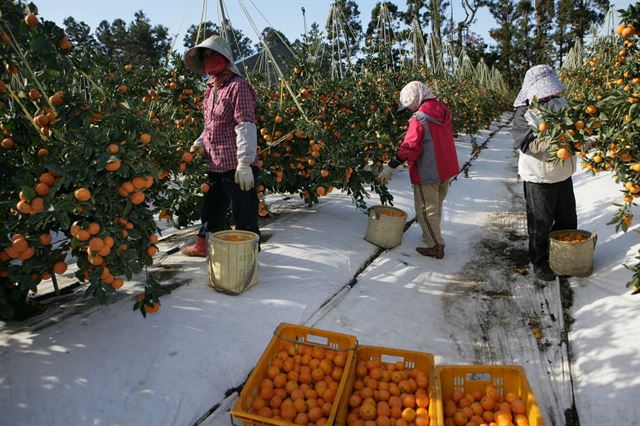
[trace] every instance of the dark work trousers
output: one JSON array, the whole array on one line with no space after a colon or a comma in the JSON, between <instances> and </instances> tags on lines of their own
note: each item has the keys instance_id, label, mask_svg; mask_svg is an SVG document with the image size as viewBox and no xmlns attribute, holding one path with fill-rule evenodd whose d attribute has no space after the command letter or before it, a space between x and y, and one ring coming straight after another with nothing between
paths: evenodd
<instances>
[{"instance_id":1,"label":"dark work trousers","mask_svg":"<svg viewBox=\"0 0 640 426\"><path fill-rule=\"evenodd\" d=\"M210 189L205 195L201 211L201 217L202 225L197 235L204 237L207 232L217 232L225 229L225 217L230 206L231 207L235 224L235 229L250 231L260 235L258 227L258 199L255 186L247 191L243 191L235 181L235 169L222 173L208 172ZM255 182L257 182L257 168L252 167Z\"/></svg>"},{"instance_id":2,"label":"dark work trousers","mask_svg":"<svg viewBox=\"0 0 640 426\"><path fill-rule=\"evenodd\" d=\"M549 240L549 233L555 230L564 229L577 229L577 222L576 205L571 176L564 181L551 184L524 182L524 193L526 201L527 223L529 242L529 256L533 266L540 266L548 262Z\"/></svg>"}]
</instances>

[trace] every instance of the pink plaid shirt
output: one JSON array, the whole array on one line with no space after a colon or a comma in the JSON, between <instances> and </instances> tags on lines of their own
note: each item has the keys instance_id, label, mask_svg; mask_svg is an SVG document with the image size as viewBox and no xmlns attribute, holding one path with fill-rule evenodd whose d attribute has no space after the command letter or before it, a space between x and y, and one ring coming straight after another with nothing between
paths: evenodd
<instances>
[{"instance_id":1,"label":"pink plaid shirt","mask_svg":"<svg viewBox=\"0 0 640 426\"><path fill-rule=\"evenodd\" d=\"M215 85L215 79L211 78L207 84L207 88L204 98L204 130L202 134L205 153L209 164L209 171L220 173L235 169L238 165L235 126L242 122L255 122L255 115L256 95L254 90L241 76L233 75L226 78L217 89Z\"/></svg>"}]
</instances>

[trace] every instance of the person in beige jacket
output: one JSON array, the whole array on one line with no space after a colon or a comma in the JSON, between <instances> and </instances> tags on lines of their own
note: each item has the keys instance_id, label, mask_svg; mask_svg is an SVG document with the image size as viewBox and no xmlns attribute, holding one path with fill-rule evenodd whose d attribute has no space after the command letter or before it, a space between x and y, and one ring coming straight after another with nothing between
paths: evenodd
<instances>
[{"instance_id":1,"label":"person in beige jacket","mask_svg":"<svg viewBox=\"0 0 640 426\"><path fill-rule=\"evenodd\" d=\"M535 97L546 109L557 111L566 106L568 102L560 96L565 89L552 68L547 65L536 65L527 71L522 87L514 103L515 111L512 127L512 135L519 154L518 172L524 183L524 193L526 202L527 224L529 240L529 256L537 278L546 281L556 280L556 276L549 266L549 235L551 231L562 229L577 229L576 203L573 188L572 176L576 169L576 160L575 155L563 162L552 161L549 144L536 138L532 128L537 128L541 121L539 111L529 106Z\"/></svg>"}]
</instances>

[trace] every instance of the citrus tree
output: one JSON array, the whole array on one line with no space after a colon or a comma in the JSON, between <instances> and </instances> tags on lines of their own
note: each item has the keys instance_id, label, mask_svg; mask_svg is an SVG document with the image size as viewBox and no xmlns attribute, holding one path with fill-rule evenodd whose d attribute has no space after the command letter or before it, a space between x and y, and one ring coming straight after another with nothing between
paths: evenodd
<instances>
[{"instance_id":1,"label":"citrus tree","mask_svg":"<svg viewBox=\"0 0 640 426\"><path fill-rule=\"evenodd\" d=\"M14 316L16 307L22 308L27 291L36 289L41 280L51 278L56 284L56 274L64 274L70 261L77 264L76 278L87 283L86 293L104 301L108 295L122 286L124 277L130 278L150 264L156 251L157 229L150 203L163 189L160 164L179 164L168 159L180 155L167 149L163 134L157 131L129 92L140 89L127 79L132 67L125 67L120 73L110 72L107 59L88 54L73 54L73 47L62 31L51 22L39 19L35 5L3 1L1 7L0 35L3 66L0 77L2 147L1 154L3 184L0 194L2 205L0 239L0 311L3 318ZM146 282L145 293L135 307L144 313L158 310L158 296L166 292L149 277Z\"/></svg>"},{"instance_id":2,"label":"citrus tree","mask_svg":"<svg viewBox=\"0 0 640 426\"><path fill-rule=\"evenodd\" d=\"M0 318L14 318L29 308L26 302L28 291L36 292L41 281L51 279L57 288L57 277L74 264L76 279L86 284L86 293L103 302L127 280L149 267L157 250L158 220L171 220L178 228L198 220L202 196L208 189L204 160L188 151L202 130L204 81L185 67L181 56L174 53L167 58L167 66L155 68L124 65L87 47L74 47L60 27L39 17L36 5L14 0L0 4L0 130L3 136L0 145L0 205ZM258 94L259 164L258 197L266 192L297 193L310 205L337 188L351 195L359 208L366 208L365 199L373 190L384 203L392 203L392 196L375 178L381 167L394 153L406 129L408 113L395 113L399 89L416 78L432 86L454 115L454 132L474 134L507 108L507 93L480 84L470 85L462 75L435 75L421 67L393 68L367 56L360 71L335 80L320 62L296 61L290 74L274 88L260 75L248 76ZM159 309L159 296L167 292L146 273L145 290L133 307L145 314ZM261 201L259 214L269 214Z\"/></svg>"}]
</instances>

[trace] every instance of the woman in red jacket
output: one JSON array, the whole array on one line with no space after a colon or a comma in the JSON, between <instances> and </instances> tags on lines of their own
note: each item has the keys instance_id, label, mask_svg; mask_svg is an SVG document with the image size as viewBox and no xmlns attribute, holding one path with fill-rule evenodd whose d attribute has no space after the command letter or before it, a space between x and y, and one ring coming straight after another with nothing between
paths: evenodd
<instances>
[{"instance_id":1,"label":"woman in red jacket","mask_svg":"<svg viewBox=\"0 0 640 426\"><path fill-rule=\"evenodd\" d=\"M448 191L450 179L458 174L459 168L453 135L451 114L445 105L438 101L431 89L421 82L412 81L401 90L399 110L408 109L413 112L406 135L395 156L383 169L379 177L381 184L387 184L394 169L405 161L409 162L410 176L414 191L414 200L417 219L421 227L427 247L420 247L416 249L420 254L440 259L444 257L444 241L441 234L441 221L442 205Z\"/></svg>"}]
</instances>

